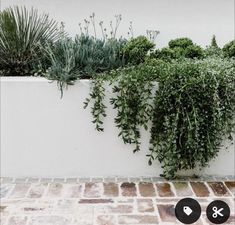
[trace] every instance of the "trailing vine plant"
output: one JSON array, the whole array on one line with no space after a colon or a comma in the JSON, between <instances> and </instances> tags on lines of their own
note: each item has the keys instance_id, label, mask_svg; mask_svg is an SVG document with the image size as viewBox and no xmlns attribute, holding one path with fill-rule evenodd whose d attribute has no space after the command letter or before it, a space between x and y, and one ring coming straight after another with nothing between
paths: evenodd
<instances>
[{"instance_id":1,"label":"trailing vine plant","mask_svg":"<svg viewBox=\"0 0 235 225\"><path fill-rule=\"evenodd\" d=\"M234 60L226 60L219 58L209 58L202 60L193 60L187 59L168 62L157 60L148 61L142 64L112 71L96 78L90 96L86 101L86 106L92 103L92 113L97 130L103 131L102 118L106 116L105 111L106 106L104 105L105 89L108 81L111 86L114 97L110 97L110 104L118 111L114 122L120 131L119 135L125 144L132 144L135 152L140 150L141 136L140 127L147 129L151 125L150 130L151 134L148 158L148 161L151 166L153 160L158 159L162 164L163 172L163 176L167 178L174 178L179 170L207 166L210 161L216 156L221 146L222 140L230 135L234 130L235 94L235 64Z\"/></svg>"}]
</instances>

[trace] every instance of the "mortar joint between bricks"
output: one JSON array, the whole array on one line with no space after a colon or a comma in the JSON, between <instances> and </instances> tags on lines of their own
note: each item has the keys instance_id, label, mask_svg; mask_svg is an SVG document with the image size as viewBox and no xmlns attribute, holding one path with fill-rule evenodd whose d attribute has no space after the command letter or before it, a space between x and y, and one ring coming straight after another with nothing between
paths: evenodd
<instances>
[{"instance_id":1,"label":"mortar joint between bricks","mask_svg":"<svg viewBox=\"0 0 235 225\"><path fill-rule=\"evenodd\" d=\"M208 182L204 182L206 181L203 182L208 189L208 190L210 194L209 198L210 197L216 197L213 190L212 189L209 185Z\"/></svg>"},{"instance_id":2,"label":"mortar joint between bricks","mask_svg":"<svg viewBox=\"0 0 235 225\"><path fill-rule=\"evenodd\" d=\"M197 197L192 187L190 182L186 182L188 183L188 187L189 187L193 195L192 197L196 198Z\"/></svg>"},{"instance_id":3,"label":"mortar joint between bricks","mask_svg":"<svg viewBox=\"0 0 235 225\"><path fill-rule=\"evenodd\" d=\"M223 184L228 192L231 196L235 196L234 195L230 189L229 189L225 183L227 181L222 181Z\"/></svg>"},{"instance_id":4,"label":"mortar joint between bricks","mask_svg":"<svg viewBox=\"0 0 235 225\"><path fill-rule=\"evenodd\" d=\"M175 186L174 186L173 182L168 182L168 184L169 184L172 191L175 197L178 197Z\"/></svg>"},{"instance_id":5,"label":"mortar joint between bricks","mask_svg":"<svg viewBox=\"0 0 235 225\"><path fill-rule=\"evenodd\" d=\"M153 182L153 187L156 194L156 198L159 197L160 197L157 189L156 182Z\"/></svg>"}]
</instances>

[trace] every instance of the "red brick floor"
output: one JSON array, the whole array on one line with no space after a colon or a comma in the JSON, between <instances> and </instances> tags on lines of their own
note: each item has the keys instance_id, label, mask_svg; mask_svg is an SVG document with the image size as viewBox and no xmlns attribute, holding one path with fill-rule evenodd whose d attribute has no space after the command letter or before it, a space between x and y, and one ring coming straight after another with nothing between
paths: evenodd
<instances>
[{"instance_id":1,"label":"red brick floor","mask_svg":"<svg viewBox=\"0 0 235 225\"><path fill-rule=\"evenodd\" d=\"M225 178L221 179L211 178L185 181L185 180L169 182L158 178L89 178L51 179L47 178L41 179L34 178L22 179L1 178L1 193L0 191L1 203L0 209L1 215L0 225L117 225L130 224L135 225L140 224L144 225L159 224L182 224L175 218L174 207L181 198L190 197L195 199L200 203L202 210L201 218L194 224L212 224L207 221L205 210L207 206L211 201L219 199L227 202L231 210L231 218L224 224L235 224L235 214L234 210L235 198L235 182L233 178Z\"/></svg>"}]
</instances>

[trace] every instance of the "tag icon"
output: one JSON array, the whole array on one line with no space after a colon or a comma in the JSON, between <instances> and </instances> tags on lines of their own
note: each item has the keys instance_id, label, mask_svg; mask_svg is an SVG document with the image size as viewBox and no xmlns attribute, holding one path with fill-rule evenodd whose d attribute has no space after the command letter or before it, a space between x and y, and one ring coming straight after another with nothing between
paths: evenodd
<instances>
[{"instance_id":1,"label":"tag icon","mask_svg":"<svg viewBox=\"0 0 235 225\"><path fill-rule=\"evenodd\" d=\"M175 209L175 215L176 217L181 223L186 224L192 224L194 223L200 218L201 214L201 208L199 203L195 200L191 198L186 198L182 199L176 204Z\"/></svg>"},{"instance_id":2,"label":"tag icon","mask_svg":"<svg viewBox=\"0 0 235 225\"><path fill-rule=\"evenodd\" d=\"M191 215L193 211L192 210L189 206L184 206L183 209L184 212L187 216Z\"/></svg>"}]
</instances>

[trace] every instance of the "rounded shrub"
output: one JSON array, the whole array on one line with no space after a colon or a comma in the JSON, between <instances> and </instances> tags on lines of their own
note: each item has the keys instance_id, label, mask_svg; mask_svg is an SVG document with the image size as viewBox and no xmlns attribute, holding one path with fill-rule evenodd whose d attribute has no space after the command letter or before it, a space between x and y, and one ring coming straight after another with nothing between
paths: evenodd
<instances>
[{"instance_id":1,"label":"rounded shrub","mask_svg":"<svg viewBox=\"0 0 235 225\"><path fill-rule=\"evenodd\" d=\"M124 56L127 62L133 64L139 64L143 62L144 62L145 58L150 51L153 50L153 49L155 45L144 36L139 36L139 37L131 39L131 40L127 42L123 49Z\"/></svg>"},{"instance_id":2,"label":"rounded shrub","mask_svg":"<svg viewBox=\"0 0 235 225\"><path fill-rule=\"evenodd\" d=\"M222 50L223 50L225 56L228 57L235 57L235 40L234 40L230 42L225 45Z\"/></svg>"},{"instance_id":3,"label":"rounded shrub","mask_svg":"<svg viewBox=\"0 0 235 225\"><path fill-rule=\"evenodd\" d=\"M178 58L176 53L175 50L171 49L167 47L163 47L165 48L160 49L162 50L156 49L152 55L151 53L151 58L159 59L165 61L170 61L170 60Z\"/></svg>"},{"instance_id":4,"label":"rounded shrub","mask_svg":"<svg viewBox=\"0 0 235 225\"><path fill-rule=\"evenodd\" d=\"M186 48L191 45L193 45L193 41L191 39L187 38L176 38L178 39L171 40L168 44L171 49L172 49L176 47L182 48Z\"/></svg>"},{"instance_id":5,"label":"rounded shrub","mask_svg":"<svg viewBox=\"0 0 235 225\"><path fill-rule=\"evenodd\" d=\"M202 58L203 56L203 50L200 46L196 45L191 45L186 48L184 53L186 58Z\"/></svg>"}]
</instances>

